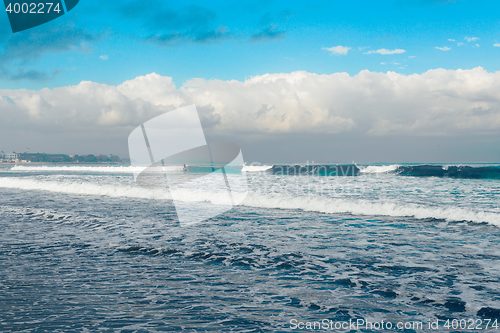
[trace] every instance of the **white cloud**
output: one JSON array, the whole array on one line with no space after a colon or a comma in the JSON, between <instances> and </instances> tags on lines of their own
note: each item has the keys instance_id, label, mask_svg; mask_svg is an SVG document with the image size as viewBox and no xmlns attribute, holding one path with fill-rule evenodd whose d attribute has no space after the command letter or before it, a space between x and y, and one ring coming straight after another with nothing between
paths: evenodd
<instances>
[{"instance_id":1,"label":"white cloud","mask_svg":"<svg viewBox=\"0 0 500 333\"><path fill-rule=\"evenodd\" d=\"M500 43L496 43L492 45L495 47L500 47Z\"/></svg>"},{"instance_id":2,"label":"white cloud","mask_svg":"<svg viewBox=\"0 0 500 333\"><path fill-rule=\"evenodd\" d=\"M411 58L409 59L414 58L417 56L410 56L407 58Z\"/></svg>"},{"instance_id":3,"label":"white cloud","mask_svg":"<svg viewBox=\"0 0 500 333\"><path fill-rule=\"evenodd\" d=\"M479 38L477 37L467 37L463 38L468 42L471 42L479 40Z\"/></svg>"},{"instance_id":4,"label":"white cloud","mask_svg":"<svg viewBox=\"0 0 500 333\"><path fill-rule=\"evenodd\" d=\"M321 48L324 50L328 51L332 54L339 55L347 55L348 51L351 50L351 47L341 46L340 45L338 46L327 48Z\"/></svg>"},{"instance_id":5,"label":"white cloud","mask_svg":"<svg viewBox=\"0 0 500 333\"><path fill-rule=\"evenodd\" d=\"M455 39L448 39L448 41L455 42Z\"/></svg>"},{"instance_id":6,"label":"white cloud","mask_svg":"<svg viewBox=\"0 0 500 333\"><path fill-rule=\"evenodd\" d=\"M4 98L0 100L0 136L7 141L8 130L28 131L34 135L62 138L89 137L97 133L124 139L133 128L156 115L187 105L196 104L208 131L233 135L265 135L275 133L360 133L370 135L455 135L495 133L500 132L500 72L489 73L480 67L469 70L431 70L421 74L404 75L393 72L379 73L365 70L354 76L343 73L320 75L302 71L289 73L267 74L256 76L242 82L234 80L229 81L194 79L177 89L171 79L154 73L139 77L114 86L85 81L73 86L35 91L23 89L17 90L0 90L0 96L7 96L13 103Z\"/></svg>"},{"instance_id":7,"label":"white cloud","mask_svg":"<svg viewBox=\"0 0 500 333\"><path fill-rule=\"evenodd\" d=\"M132 80L126 81L116 87L117 91L132 100L142 100L157 106L168 107L182 105L185 101L179 93L171 77L162 76L156 73L152 73L147 75L137 77ZM200 87L206 84L204 80L200 79L196 79L186 82L186 87Z\"/></svg>"},{"instance_id":8,"label":"white cloud","mask_svg":"<svg viewBox=\"0 0 500 333\"><path fill-rule=\"evenodd\" d=\"M479 44L475 44L476 47L480 47Z\"/></svg>"},{"instance_id":9,"label":"white cloud","mask_svg":"<svg viewBox=\"0 0 500 333\"><path fill-rule=\"evenodd\" d=\"M375 50L377 51L372 50L365 53L363 54L372 54L376 53L384 55L397 54L405 53L406 51L402 49L398 49L390 50L383 48L384 49Z\"/></svg>"},{"instance_id":10,"label":"white cloud","mask_svg":"<svg viewBox=\"0 0 500 333\"><path fill-rule=\"evenodd\" d=\"M457 46L461 46L465 44L463 42L459 42L458 41Z\"/></svg>"},{"instance_id":11,"label":"white cloud","mask_svg":"<svg viewBox=\"0 0 500 333\"><path fill-rule=\"evenodd\" d=\"M101 54L100 59L104 60L108 60L109 59L108 55L102 55Z\"/></svg>"},{"instance_id":12,"label":"white cloud","mask_svg":"<svg viewBox=\"0 0 500 333\"><path fill-rule=\"evenodd\" d=\"M434 48L442 51L447 51L451 50L451 48L444 46L446 47L436 47Z\"/></svg>"}]
</instances>

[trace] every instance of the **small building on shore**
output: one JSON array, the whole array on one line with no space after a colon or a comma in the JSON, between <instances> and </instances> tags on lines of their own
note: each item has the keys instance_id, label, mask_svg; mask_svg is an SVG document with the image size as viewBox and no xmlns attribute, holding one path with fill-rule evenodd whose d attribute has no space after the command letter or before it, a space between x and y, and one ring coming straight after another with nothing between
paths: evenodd
<instances>
[{"instance_id":1,"label":"small building on shore","mask_svg":"<svg viewBox=\"0 0 500 333\"><path fill-rule=\"evenodd\" d=\"M19 157L19 154L15 153L4 153L2 150L0 153L0 160L4 162L14 162L18 161Z\"/></svg>"}]
</instances>

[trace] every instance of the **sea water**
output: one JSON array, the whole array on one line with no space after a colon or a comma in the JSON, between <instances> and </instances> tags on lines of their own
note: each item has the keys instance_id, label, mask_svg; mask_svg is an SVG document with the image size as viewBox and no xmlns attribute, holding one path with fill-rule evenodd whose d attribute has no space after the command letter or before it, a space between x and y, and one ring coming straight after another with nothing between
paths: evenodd
<instances>
[{"instance_id":1,"label":"sea water","mask_svg":"<svg viewBox=\"0 0 500 333\"><path fill-rule=\"evenodd\" d=\"M0 166L0 332L281 332L308 331L350 331L370 332L378 330L364 326L338 330L327 328L306 329L306 323L346 323L360 321L375 323L423 323L403 330L394 328L379 330L414 332L443 331L447 321L472 320L483 328L500 318L500 165L355 165L345 174L336 166L269 165L245 167L250 191L242 203L223 214L199 224L180 226L168 190L139 188L135 185L131 166L53 166ZM438 321L438 331L429 327ZM468 331L457 326L453 331ZM182 172L178 167L168 172Z\"/></svg>"}]
</instances>

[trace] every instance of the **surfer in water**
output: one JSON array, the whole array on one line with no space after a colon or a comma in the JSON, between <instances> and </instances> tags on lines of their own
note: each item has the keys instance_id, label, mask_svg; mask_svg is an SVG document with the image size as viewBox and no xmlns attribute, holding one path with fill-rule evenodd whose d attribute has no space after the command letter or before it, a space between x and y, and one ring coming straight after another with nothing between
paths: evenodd
<instances>
[{"instance_id":1,"label":"surfer in water","mask_svg":"<svg viewBox=\"0 0 500 333\"><path fill-rule=\"evenodd\" d=\"M182 169L185 173L186 171L187 173L188 169L185 163L183 166L183 169Z\"/></svg>"}]
</instances>

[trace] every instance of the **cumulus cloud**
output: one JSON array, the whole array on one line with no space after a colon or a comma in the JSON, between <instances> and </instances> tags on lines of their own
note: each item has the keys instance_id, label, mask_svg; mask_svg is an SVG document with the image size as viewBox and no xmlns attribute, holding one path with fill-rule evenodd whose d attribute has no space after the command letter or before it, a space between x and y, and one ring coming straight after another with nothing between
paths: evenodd
<instances>
[{"instance_id":1,"label":"cumulus cloud","mask_svg":"<svg viewBox=\"0 0 500 333\"><path fill-rule=\"evenodd\" d=\"M154 116L186 105L195 104L211 131L239 136L284 133L318 134L355 133L380 136L393 135L452 135L496 133L500 130L500 72L490 73L479 67L469 70L431 70L422 74L404 75L392 72L378 73L365 70L354 76L343 73L320 75L304 71L256 76L244 81L194 80L179 88L174 85L171 78L153 73L127 81L115 87L86 81L74 86L36 91L24 90L0 90L0 117L0 132L5 130L20 129L51 135L83 133L87 136L103 131L117 133L126 137L131 129Z\"/></svg>"},{"instance_id":2,"label":"cumulus cloud","mask_svg":"<svg viewBox=\"0 0 500 333\"><path fill-rule=\"evenodd\" d=\"M322 48L322 50L330 51L331 55L347 55L348 51L351 50L351 47L343 46L340 45L338 46L327 48Z\"/></svg>"},{"instance_id":3,"label":"cumulus cloud","mask_svg":"<svg viewBox=\"0 0 500 333\"><path fill-rule=\"evenodd\" d=\"M492 45L495 47L500 47L500 43L496 43Z\"/></svg>"},{"instance_id":4,"label":"cumulus cloud","mask_svg":"<svg viewBox=\"0 0 500 333\"><path fill-rule=\"evenodd\" d=\"M398 49L390 50L383 48L382 49L376 50L372 50L365 53L366 54L372 54L376 53L384 55L397 54L405 53L406 51L403 49Z\"/></svg>"},{"instance_id":5,"label":"cumulus cloud","mask_svg":"<svg viewBox=\"0 0 500 333\"><path fill-rule=\"evenodd\" d=\"M109 59L108 55L101 55L100 58L102 60L108 60Z\"/></svg>"},{"instance_id":6,"label":"cumulus cloud","mask_svg":"<svg viewBox=\"0 0 500 333\"><path fill-rule=\"evenodd\" d=\"M451 48L444 46L446 47L436 47L434 48L442 51L447 51L451 50Z\"/></svg>"},{"instance_id":7,"label":"cumulus cloud","mask_svg":"<svg viewBox=\"0 0 500 333\"><path fill-rule=\"evenodd\" d=\"M448 41L455 42L455 39L448 39Z\"/></svg>"},{"instance_id":8,"label":"cumulus cloud","mask_svg":"<svg viewBox=\"0 0 500 333\"><path fill-rule=\"evenodd\" d=\"M82 132L90 134L104 127L117 127L128 126L133 123L142 120L144 116L152 116L167 111L164 107L153 105L140 99L133 100L121 93L117 87L109 86L83 80L79 85L52 89L43 89L39 91L19 90L3 90L3 95L9 97L12 102L5 106L0 99L0 118L14 128L30 129L34 131L44 131L48 133L52 131L69 132ZM8 112L17 112L16 117L9 116Z\"/></svg>"}]
</instances>

